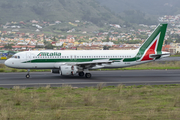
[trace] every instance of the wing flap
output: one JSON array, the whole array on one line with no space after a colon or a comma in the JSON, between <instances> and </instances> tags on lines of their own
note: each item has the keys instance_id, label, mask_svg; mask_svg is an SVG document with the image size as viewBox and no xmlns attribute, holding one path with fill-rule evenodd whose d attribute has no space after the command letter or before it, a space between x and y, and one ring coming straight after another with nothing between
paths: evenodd
<instances>
[{"instance_id":1,"label":"wing flap","mask_svg":"<svg viewBox=\"0 0 180 120\"><path fill-rule=\"evenodd\" d=\"M89 62L76 63L73 65L76 65L80 67L83 67L85 69L89 68L93 68L94 66L94 68L98 66L99 69L100 65L103 69L103 65L101 64L109 64L113 63L113 61L105 60L93 60L95 61Z\"/></svg>"}]
</instances>

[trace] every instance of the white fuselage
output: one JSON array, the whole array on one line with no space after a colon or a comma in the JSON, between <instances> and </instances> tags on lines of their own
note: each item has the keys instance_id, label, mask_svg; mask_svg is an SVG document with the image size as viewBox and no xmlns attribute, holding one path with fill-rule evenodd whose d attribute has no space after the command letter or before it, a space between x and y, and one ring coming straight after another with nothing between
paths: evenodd
<instances>
[{"instance_id":1,"label":"white fuselage","mask_svg":"<svg viewBox=\"0 0 180 120\"><path fill-rule=\"evenodd\" d=\"M140 64L153 61L154 60L142 61L136 60L125 62L123 62L124 59L128 59L133 58L137 55L138 49L136 50L75 50L67 51L57 50L53 50L47 51L49 50L43 51L31 51L21 52L14 55L15 56L9 59L5 62L6 66L22 69L54 69L59 68L59 66L71 64L72 65L73 64L86 62L105 61L114 61L110 64L105 64L101 65L104 66L101 68L119 68L131 66ZM44 54L45 53L49 52L48 53L50 54ZM39 54L39 53L43 53L43 54ZM97 65L97 69L99 68ZM57 54L60 53L60 55ZM96 67L93 68L96 69Z\"/></svg>"}]
</instances>

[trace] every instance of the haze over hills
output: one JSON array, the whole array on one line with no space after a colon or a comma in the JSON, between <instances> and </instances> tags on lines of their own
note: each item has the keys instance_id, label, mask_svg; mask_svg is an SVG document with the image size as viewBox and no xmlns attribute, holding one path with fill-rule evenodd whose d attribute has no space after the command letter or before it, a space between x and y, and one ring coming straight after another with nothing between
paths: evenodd
<instances>
[{"instance_id":1,"label":"haze over hills","mask_svg":"<svg viewBox=\"0 0 180 120\"><path fill-rule=\"evenodd\" d=\"M94 0L49 0L6 0L2 1L2 0L0 2L0 23L6 22L9 21L9 22L14 21L25 21L34 19L38 20L51 21L57 21L55 20L64 21L71 21L78 20L91 21L91 22L100 26L105 22L114 23L120 23L124 22L109 10L104 7L101 6Z\"/></svg>"},{"instance_id":2,"label":"haze over hills","mask_svg":"<svg viewBox=\"0 0 180 120\"><path fill-rule=\"evenodd\" d=\"M178 0L97 0L100 4L105 6L109 8L113 11L117 13L118 13L129 10L138 10L147 14L156 15L172 15L179 14L180 10L179 5L180 5L180 1Z\"/></svg>"},{"instance_id":3,"label":"haze over hills","mask_svg":"<svg viewBox=\"0 0 180 120\"><path fill-rule=\"evenodd\" d=\"M131 26L131 24L146 24L150 25L153 24L157 24L157 16L155 18L154 15L161 15L170 14L170 15L177 14L180 10L179 6L180 2L179 0L172 0L174 1L166 0L156 0L158 1L153 0L149 1L139 0L127 0L129 1L123 0L50 0L52 1L46 0L3 0L5 1L0 0L0 24L3 24L7 22L16 21L28 21L33 19L43 21L49 21L47 22L56 21L62 21L69 22L77 20L89 21L95 24L100 27L104 25L104 23L118 24L122 25Z\"/></svg>"}]
</instances>

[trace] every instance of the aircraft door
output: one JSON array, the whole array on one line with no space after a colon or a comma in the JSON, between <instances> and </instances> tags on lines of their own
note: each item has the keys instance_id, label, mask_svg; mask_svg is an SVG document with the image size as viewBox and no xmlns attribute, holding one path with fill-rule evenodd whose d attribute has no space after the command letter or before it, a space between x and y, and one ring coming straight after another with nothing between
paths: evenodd
<instances>
[{"instance_id":1,"label":"aircraft door","mask_svg":"<svg viewBox=\"0 0 180 120\"><path fill-rule=\"evenodd\" d=\"M29 52L26 53L26 58L27 62L31 62L31 53Z\"/></svg>"},{"instance_id":2,"label":"aircraft door","mask_svg":"<svg viewBox=\"0 0 180 120\"><path fill-rule=\"evenodd\" d=\"M71 55L70 58L70 60L73 60L73 55Z\"/></svg>"},{"instance_id":3,"label":"aircraft door","mask_svg":"<svg viewBox=\"0 0 180 120\"><path fill-rule=\"evenodd\" d=\"M74 60L76 60L76 55L74 55Z\"/></svg>"},{"instance_id":4,"label":"aircraft door","mask_svg":"<svg viewBox=\"0 0 180 120\"><path fill-rule=\"evenodd\" d=\"M34 60L35 54L31 53L30 56L30 62L34 64L31 64L32 68L38 68L38 64L31 62Z\"/></svg>"},{"instance_id":5,"label":"aircraft door","mask_svg":"<svg viewBox=\"0 0 180 120\"><path fill-rule=\"evenodd\" d=\"M72 60L76 60L76 58L77 60L76 55L71 55L70 58Z\"/></svg>"}]
</instances>

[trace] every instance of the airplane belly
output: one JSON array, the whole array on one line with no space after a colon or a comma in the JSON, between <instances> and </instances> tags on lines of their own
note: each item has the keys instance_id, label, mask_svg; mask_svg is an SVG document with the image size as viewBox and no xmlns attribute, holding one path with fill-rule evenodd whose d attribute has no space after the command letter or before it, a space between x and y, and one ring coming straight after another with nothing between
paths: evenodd
<instances>
[{"instance_id":1,"label":"airplane belly","mask_svg":"<svg viewBox=\"0 0 180 120\"><path fill-rule=\"evenodd\" d=\"M54 67L54 63L36 63L35 68L40 69L53 69Z\"/></svg>"}]
</instances>

